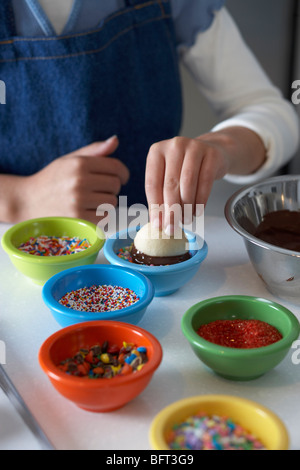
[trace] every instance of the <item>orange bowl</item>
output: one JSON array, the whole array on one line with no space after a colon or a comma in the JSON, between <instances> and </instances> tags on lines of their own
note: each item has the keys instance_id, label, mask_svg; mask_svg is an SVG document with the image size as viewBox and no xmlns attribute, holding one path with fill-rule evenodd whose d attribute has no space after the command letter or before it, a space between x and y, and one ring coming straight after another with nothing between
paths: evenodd
<instances>
[{"instance_id":1,"label":"orange bowl","mask_svg":"<svg viewBox=\"0 0 300 470\"><path fill-rule=\"evenodd\" d=\"M72 325L58 331L49 337L42 345L39 352L39 362L41 367L54 387L62 396L75 403L79 407L86 410L96 412L109 412L120 408L136 397L145 389L162 360L162 349L160 343L152 334L141 328L126 323L114 321L89 321L83 323ZM146 347L148 360L140 370L127 375L118 375L112 378L102 378L92 379L88 377L78 377L69 375L58 368L60 362L75 355L82 348L87 349L96 344L102 344L106 340L121 347L124 341Z\"/></svg>"}]
</instances>

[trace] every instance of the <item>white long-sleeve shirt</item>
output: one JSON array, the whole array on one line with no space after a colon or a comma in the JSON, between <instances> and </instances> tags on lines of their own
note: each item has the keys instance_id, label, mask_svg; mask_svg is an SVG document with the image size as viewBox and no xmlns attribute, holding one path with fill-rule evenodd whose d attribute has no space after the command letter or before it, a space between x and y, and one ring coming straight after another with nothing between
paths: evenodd
<instances>
[{"instance_id":1,"label":"white long-sleeve shirt","mask_svg":"<svg viewBox=\"0 0 300 470\"><path fill-rule=\"evenodd\" d=\"M219 117L220 121L212 130L218 130L230 126L244 126L256 132L261 138L264 143L267 154L266 162L256 173L246 176L226 175L225 179L235 183L244 184L251 183L257 179L269 176L286 163L295 153L299 144L299 125L297 115L291 103L283 98L281 93L271 82L242 38L238 29L225 7L215 15L215 19L210 29L203 33L199 33L195 44L190 48L181 48L181 58L194 77L200 90L207 99Z\"/></svg>"}]
</instances>

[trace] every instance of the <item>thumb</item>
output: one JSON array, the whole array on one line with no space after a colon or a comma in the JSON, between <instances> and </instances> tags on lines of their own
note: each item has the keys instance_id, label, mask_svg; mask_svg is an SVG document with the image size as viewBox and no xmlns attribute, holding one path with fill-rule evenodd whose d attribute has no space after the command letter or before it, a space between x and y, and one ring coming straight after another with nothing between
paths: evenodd
<instances>
[{"instance_id":1,"label":"thumb","mask_svg":"<svg viewBox=\"0 0 300 470\"><path fill-rule=\"evenodd\" d=\"M104 141L99 142L95 142L95 151L99 153L96 154L106 156L104 155L109 155L115 151L118 148L119 144L119 140L117 136L118 135L113 135L113 136Z\"/></svg>"},{"instance_id":2,"label":"thumb","mask_svg":"<svg viewBox=\"0 0 300 470\"><path fill-rule=\"evenodd\" d=\"M75 153L86 156L107 156L111 154L116 150L119 145L119 141L117 136L115 135L111 137L104 141L95 142L87 146L77 150Z\"/></svg>"}]
</instances>

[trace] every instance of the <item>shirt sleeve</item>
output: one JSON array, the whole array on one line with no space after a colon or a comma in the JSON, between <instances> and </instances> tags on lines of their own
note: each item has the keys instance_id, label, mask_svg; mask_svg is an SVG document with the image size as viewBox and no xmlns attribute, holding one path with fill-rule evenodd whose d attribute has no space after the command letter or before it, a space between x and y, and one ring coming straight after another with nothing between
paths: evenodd
<instances>
[{"instance_id":1,"label":"shirt sleeve","mask_svg":"<svg viewBox=\"0 0 300 470\"><path fill-rule=\"evenodd\" d=\"M195 79L198 87L215 111L220 121L211 131L215 131L232 126L242 126L250 129L259 135L265 145L267 156L266 162L258 171L250 175L226 175L225 179L231 182L241 184L250 184L258 179L270 176L288 161L295 153L299 144L299 127L298 118L293 106L289 101L284 99L281 93L271 82L251 51L245 43L235 23L226 9L222 8L215 16L214 22L209 30L198 34L194 44L190 47L180 47L179 52L183 62Z\"/></svg>"},{"instance_id":2,"label":"shirt sleeve","mask_svg":"<svg viewBox=\"0 0 300 470\"><path fill-rule=\"evenodd\" d=\"M221 9L225 3L225 0L171 0L172 8L172 14L174 22L177 46L184 46L191 47L195 42L198 33L208 30L214 21L215 12Z\"/></svg>"}]
</instances>

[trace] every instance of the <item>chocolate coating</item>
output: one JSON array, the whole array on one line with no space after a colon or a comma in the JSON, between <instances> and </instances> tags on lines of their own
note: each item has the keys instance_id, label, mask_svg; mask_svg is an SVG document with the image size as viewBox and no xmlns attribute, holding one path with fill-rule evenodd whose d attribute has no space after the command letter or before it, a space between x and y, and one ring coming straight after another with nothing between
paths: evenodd
<instances>
[{"instance_id":1,"label":"chocolate coating","mask_svg":"<svg viewBox=\"0 0 300 470\"><path fill-rule=\"evenodd\" d=\"M132 262L136 264L151 265L155 266L170 265L179 263L187 260L191 258L191 254L187 251L187 252L181 255L165 257L150 256L145 254L141 252L135 248L133 243L131 250Z\"/></svg>"},{"instance_id":2,"label":"chocolate coating","mask_svg":"<svg viewBox=\"0 0 300 470\"><path fill-rule=\"evenodd\" d=\"M254 232L254 236L266 242L284 249L300 252L300 211L278 210L265 215L262 222L258 226Z\"/></svg>"}]
</instances>

